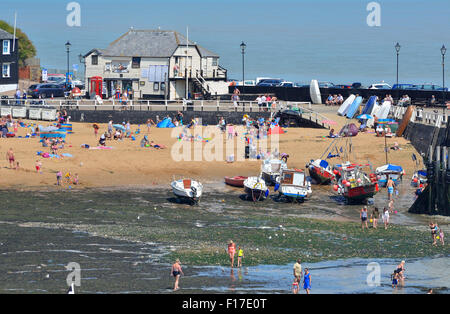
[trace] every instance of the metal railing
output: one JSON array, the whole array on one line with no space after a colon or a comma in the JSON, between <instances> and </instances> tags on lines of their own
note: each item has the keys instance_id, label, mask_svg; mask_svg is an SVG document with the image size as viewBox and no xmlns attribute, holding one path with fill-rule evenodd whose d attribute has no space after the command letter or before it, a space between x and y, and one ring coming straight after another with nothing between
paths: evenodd
<instances>
[{"instance_id":1,"label":"metal railing","mask_svg":"<svg viewBox=\"0 0 450 314\"><path fill-rule=\"evenodd\" d=\"M419 123L436 126L437 127L446 127L448 122L448 114L440 112L430 112L416 107L413 113L411 118L411 122ZM407 107L395 106L391 106L390 115L393 118L400 121L402 120L405 113L406 113Z\"/></svg>"}]
</instances>

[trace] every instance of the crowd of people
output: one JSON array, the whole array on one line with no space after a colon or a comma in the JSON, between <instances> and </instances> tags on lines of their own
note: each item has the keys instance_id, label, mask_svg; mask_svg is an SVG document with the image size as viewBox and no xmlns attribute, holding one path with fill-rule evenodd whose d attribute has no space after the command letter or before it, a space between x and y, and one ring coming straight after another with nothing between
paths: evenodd
<instances>
[{"instance_id":1,"label":"crowd of people","mask_svg":"<svg viewBox=\"0 0 450 314\"><path fill-rule=\"evenodd\" d=\"M333 95L329 94L325 103L326 106L332 106L336 105L339 106L343 104L344 100L343 96L341 94L335 95L337 94Z\"/></svg>"}]
</instances>

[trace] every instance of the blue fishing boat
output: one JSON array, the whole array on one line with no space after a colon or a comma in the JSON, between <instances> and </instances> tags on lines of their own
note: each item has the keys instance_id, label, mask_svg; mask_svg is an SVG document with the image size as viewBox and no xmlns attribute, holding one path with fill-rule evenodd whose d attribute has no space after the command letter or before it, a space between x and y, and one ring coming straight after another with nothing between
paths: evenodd
<instances>
[{"instance_id":1,"label":"blue fishing boat","mask_svg":"<svg viewBox=\"0 0 450 314\"><path fill-rule=\"evenodd\" d=\"M388 164L377 168L375 172L378 177L378 182L381 187L385 187L389 178L393 180L396 186L397 185L402 181L402 179L404 172L402 167L400 166L395 165L391 164Z\"/></svg>"}]
</instances>

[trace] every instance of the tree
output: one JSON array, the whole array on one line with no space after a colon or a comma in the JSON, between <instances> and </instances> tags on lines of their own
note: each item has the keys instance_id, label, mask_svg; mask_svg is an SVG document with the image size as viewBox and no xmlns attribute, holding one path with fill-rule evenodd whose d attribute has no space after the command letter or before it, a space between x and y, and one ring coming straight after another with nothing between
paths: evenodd
<instances>
[{"instance_id":1,"label":"tree","mask_svg":"<svg viewBox=\"0 0 450 314\"><path fill-rule=\"evenodd\" d=\"M19 51L19 66L24 66L24 63L26 59L31 58L36 56L36 49L31 41L26 34L22 32L19 28L16 28L16 38L18 39ZM2 29L11 34L14 34L14 27L10 25L6 22L2 20L0 20L0 29Z\"/></svg>"}]
</instances>

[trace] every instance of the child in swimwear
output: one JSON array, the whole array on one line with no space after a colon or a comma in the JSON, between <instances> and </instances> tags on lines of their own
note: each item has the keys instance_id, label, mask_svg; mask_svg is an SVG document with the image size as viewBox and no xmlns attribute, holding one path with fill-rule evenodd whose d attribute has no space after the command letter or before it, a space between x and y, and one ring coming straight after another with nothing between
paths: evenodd
<instances>
[{"instance_id":1,"label":"child in swimwear","mask_svg":"<svg viewBox=\"0 0 450 314\"><path fill-rule=\"evenodd\" d=\"M439 230L439 236L441 244L444 245L444 233L442 229L440 227Z\"/></svg>"},{"instance_id":2,"label":"child in swimwear","mask_svg":"<svg viewBox=\"0 0 450 314\"><path fill-rule=\"evenodd\" d=\"M36 160L36 164L35 165L37 174L38 173L40 173L38 172L42 173L41 171L42 163L38 160Z\"/></svg>"},{"instance_id":3,"label":"child in swimwear","mask_svg":"<svg viewBox=\"0 0 450 314\"><path fill-rule=\"evenodd\" d=\"M237 267L239 267L237 268L242 267L242 260L244 256L243 249L242 250L240 246L238 246L238 262Z\"/></svg>"},{"instance_id":4,"label":"child in swimwear","mask_svg":"<svg viewBox=\"0 0 450 314\"><path fill-rule=\"evenodd\" d=\"M299 288L299 284L297 280L294 280L293 284L292 282L292 290L294 294L298 294Z\"/></svg>"},{"instance_id":5,"label":"child in swimwear","mask_svg":"<svg viewBox=\"0 0 450 314\"><path fill-rule=\"evenodd\" d=\"M398 286L399 274L399 272L398 274L395 270L394 272L391 276L392 280L392 288L396 288Z\"/></svg>"}]
</instances>

